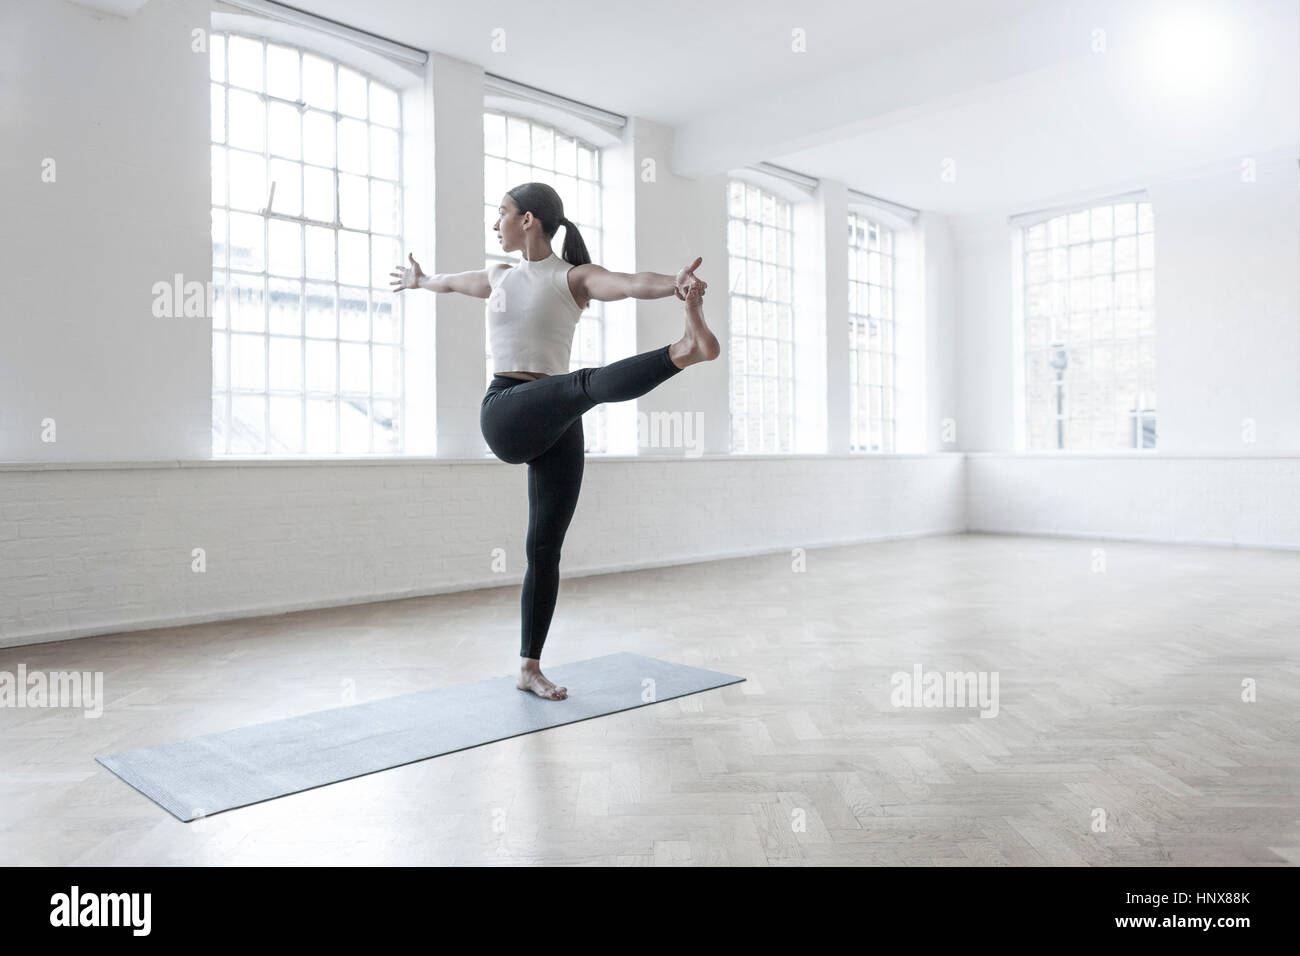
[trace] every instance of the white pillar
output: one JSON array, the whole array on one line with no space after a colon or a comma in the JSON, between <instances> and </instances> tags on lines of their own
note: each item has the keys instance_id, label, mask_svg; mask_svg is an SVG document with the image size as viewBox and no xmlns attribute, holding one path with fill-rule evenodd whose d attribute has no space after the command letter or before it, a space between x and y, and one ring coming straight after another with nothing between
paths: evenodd
<instances>
[{"instance_id":1,"label":"white pillar","mask_svg":"<svg viewBox=\"0 0 1300 956\"><path fill-rule=\"evenodd\" d=\"M426 157L431 200L425 207L427 234L432 237L430 263L437 273L452 273L485 267L483 103L484 87L482 67L431 51L429 58ZM479 458L488 453L479 428L479 406L485 390L486 300L455 294L436 295L434 333L438 457Z\"/></svg>"}]
</instances>

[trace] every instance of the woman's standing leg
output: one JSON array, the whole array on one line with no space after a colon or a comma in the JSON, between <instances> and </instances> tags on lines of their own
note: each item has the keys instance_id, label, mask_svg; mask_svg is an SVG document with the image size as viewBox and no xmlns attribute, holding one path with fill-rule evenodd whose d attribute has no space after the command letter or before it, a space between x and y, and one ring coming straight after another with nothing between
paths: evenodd
<instances>
[{"instance_id":1,"label":"woman's standing leg","mask_svg":"<svg viewBox=\"0 0 1300 956\"><path fill-rule=\"evenodd\" d=\"M545 452L528 463L529 521L526 540L527 563L521 598L521 670L518 686L553 699L562 699L568 694L541 675L539 661L557 602L560 577L559 572L562 546L577 505L585 465L583 421L580 415Z\"/></svg>"}]
</instances>

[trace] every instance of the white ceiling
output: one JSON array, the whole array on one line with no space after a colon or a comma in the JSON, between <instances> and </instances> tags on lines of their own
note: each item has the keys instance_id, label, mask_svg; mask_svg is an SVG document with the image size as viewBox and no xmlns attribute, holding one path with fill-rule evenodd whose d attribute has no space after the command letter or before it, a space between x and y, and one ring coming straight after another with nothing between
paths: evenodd
<instances>
[{"instance_id":1,"label":"white ceiling","mask_svg":"<svg viewBox=\"0 0 1300 956\"><path fill-rule=\"evenodd\" d=\"M920 208L956 213L1024 211L1097 193L1120 192L1183 175L1239 174L1244 160L1283 164L1293 177L1300 154L1300 2L1264 3L1237 0L1231 5L1215 4L1213 28L1203 39L1175 28L1166 48L1159 17L1143 17L1110 32L1106 54L1063 55L1054 63L1019 71L1006 79L876 116L856 129L841 129L834 141L773 156L770 161L814 175L836 178L860 189ZM944 169L955 170L955 181L944 180Z\"/></svg>"},{"instance_id":2,"label":"white ceiling","mask_svg":"<svg viewBox=\"0 0 1300 956\"><path fill-rule=\"evenodd\" d=\"M761 160L846 182L850 187L912 206L951 213L1013 210L1095 189L1128 188L1198 167L1236 165L1243 157L1300 156L1300 0L799 0L556 2L426 0L294 0L293 6L399 42L481 64L489 72L613 111L675 126L672 167L685 175L701 175ZM793 29L807 36L807 52L791 51ZM504 30L505 51L492 51L495 30ZM1106 49L1094 49L1101 30Z\"/></svg>"},{"instance_id":3,"label":"white ceiling","mask_svg":"<svg viewBox=\"0 0 1300 956\"><path fill-rule=\"evenodd\" d=\"M695 0L550 0L495 0L489 3L443 0L295 0L289 5L421 49L434 50L484 66L487 71L612 111L674 125L756 96L847 68L883 52L919 48L992 19L1004 18L1033 7L1039 0ZM791 31L797 27L806 30L808 53L791 54ZM505 51L493 52L494 30L504 30Z\"/></svg>"}]
</instances>

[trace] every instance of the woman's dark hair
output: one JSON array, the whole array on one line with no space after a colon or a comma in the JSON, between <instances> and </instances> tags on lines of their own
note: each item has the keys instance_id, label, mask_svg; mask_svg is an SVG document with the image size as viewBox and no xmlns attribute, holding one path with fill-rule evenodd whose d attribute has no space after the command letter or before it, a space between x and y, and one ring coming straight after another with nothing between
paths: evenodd
<instances>
[{"instance_id":1,"label":"woman's dark hair","mask_svg":"<svg viewBox=\"0 0 1300 956\"><path fill-rule=\"evenodd\" d=\"M506 191L522 214L530 212L541 222L544 234L549 241L564 224L566 233L561 257L571 265L584 265L592 261L584 242L575 225L566 219L563 212L563 202L552 186L540 182L529 182Z\"/></svg>"}]
</instances>

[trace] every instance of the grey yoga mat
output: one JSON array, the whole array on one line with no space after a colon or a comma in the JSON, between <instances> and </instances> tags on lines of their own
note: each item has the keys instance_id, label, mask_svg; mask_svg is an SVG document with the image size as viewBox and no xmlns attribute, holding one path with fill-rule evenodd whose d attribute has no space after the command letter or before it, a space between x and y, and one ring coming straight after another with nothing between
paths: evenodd
<instances>
[{"instance_id":1,"label":"grey yoga mat","mask_svg":"<svg viewBox=\"0 0 1300 956\"><path fill-rule=\"evenodd\" d=\"M201 736L193 739L96 757L97 761L183 822L374 772L543 729L610 714L743 681L743 677L654 659L626 651L545 669L549 680L569 688L569 697L563 701L545 700L515 687L515 678L508 676L407 694Z\"/></svg>"}]
</instances>

